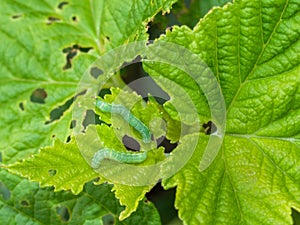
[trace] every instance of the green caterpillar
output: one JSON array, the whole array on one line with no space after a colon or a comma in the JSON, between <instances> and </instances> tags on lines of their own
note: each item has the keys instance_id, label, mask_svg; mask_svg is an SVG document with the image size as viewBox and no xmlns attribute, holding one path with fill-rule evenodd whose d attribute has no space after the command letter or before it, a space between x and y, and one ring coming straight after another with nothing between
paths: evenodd
<instances>
[{"instance_id":1,"label":"green caterpillar","mask_svg":"<svg viewBox=\"0 0 300 225\"><path fill-rule=\"evenodd\" d=\"M118 152L112 149L108 148L102 148L95 153L92 159L91 166L95 169L99 167L101 163L102 160L107 159L108 159L123 163L140 163L146 160L147 156L147 152L133 153Z\"/></svg>"},{"instance_id":2,"label":"green caterpillar","mask_svg":"<svg viewBox=\"0 0 300 225\"><path fill-rule=\"evenodd\" d=\"M96 99L96 103L95 105L100 111L104 112L108 112L112 114L118 114L122 116L129 124L131 126L137 131L141 134L144 143L150 143L151 141L151 133L147 126L143 123L137 118L125 107L121 105L114 104L110 104L105 102L100 98L99 97Z\"/></svg>"}]
</instances>

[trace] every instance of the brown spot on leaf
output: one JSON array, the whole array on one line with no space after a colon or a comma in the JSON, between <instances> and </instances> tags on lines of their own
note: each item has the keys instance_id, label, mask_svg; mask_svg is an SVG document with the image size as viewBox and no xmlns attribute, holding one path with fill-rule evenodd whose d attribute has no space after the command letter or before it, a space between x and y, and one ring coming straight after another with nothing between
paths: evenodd
<instances>
[{"instance_id":1,"label":"brown spot on leaf","mask_svg":"<svg viewBox=\"0 0 300 225\"><path fill-rule=\"evenodd\" d=\"M45 102L45 100L47 96L47 92L42 88L38 88L32 92L30 99L31 102L35 103L44 104Z\"/></svg>"}]
</instances>

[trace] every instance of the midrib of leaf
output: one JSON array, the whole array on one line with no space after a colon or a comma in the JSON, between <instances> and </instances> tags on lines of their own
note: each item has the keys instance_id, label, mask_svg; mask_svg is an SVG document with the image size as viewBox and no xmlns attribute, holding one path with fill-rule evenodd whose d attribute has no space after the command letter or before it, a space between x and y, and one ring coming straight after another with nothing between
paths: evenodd
<instances>
[{"instance_id":1,"label":"midrib of leaf","mask_svg":"<svg viewBox=\"0 0 300 225\"><path fill-rule=\"evenodd\" d=\"M244 222L242 210L240 205L240 201L237 195L237 192L234 187L230 173L226 168L227 161L225 160L224 159L225 169L223 171L222 177L222 181L219 187L219 190L218 195L216 200L217 204L215 205L215 209L216 209L220 208L218 206L220 202L219 199L220 195L221 197L220 190L221 190L223 186L224 180L227 174L232 190L234 190L234 197L236 201L240 214L240 225L243 221ZM217 218L217 217L213 217L212 225L213 223L214 225ZM225 159L224 152L222 149L222 158ZM199 202L198 206L200 204L200 200Z\"/></svg>"},{"instance_id":2,"label":"midrib of leaf","mask_svg":"<svg viewBox=\"0 0 300 225\"><path fill-rule=\"evenodd\" d=\"M95 13L94 9L93 4L94 1L92 0L88 1L90 2L90 6L91 16L93 20L94 27L96 36L96 40L98 40L100 37L100 28L99 30L100 26L99 27L98 23L101 24L102 20L103 11L103 7L104 1L100 1L101 3L101 11L99 11L100 16L100 20L98 22L95 17Z\"/></svg>"},{"instance_id":3,"label":"midrib of leaf","mask_svg":"<svg viewBox=\"0 0 300 225\"><path fill-rule=\"evenodd\" d=\"M224 154L225 150L223 150L224 146L223 145L221 149L222 157L222 158L224 162L223 178L224 180L224 174L227 174L228 176L229 181L232 189L234 193L234 198L236 202L237 206L239 210L240 217L240 221L239 224L241 224L244 220L243 211L240 202L240 200L237 194L237 189L236 191L235 186L232 180L232 178L228 165L226 156ZM218 201L217 201L218 203L220 202ZM223 179L222 182L223 184Z\"/></svg>"},{"instance_id":4,"label":"midrib of leaf","mask_svg":"<svg viewBox=\"0 0 300 225\"><path fill-rule=\"evenodd\" d=\"M251 70L244 80L241 84L233 98L228 107L226 113L228 114L233 106L233 104L238 96L239 96L240 91L242 90L244 86L247 82L249 77L253 74L256 67L257 67L260 60L263 54L265 49L268 45L279 25L282 20L282 17L285 11L288 4L288 0L286 0L286 3L278 21L267 41L264 45L263 43L262 49L258 57ZM261 4L261 0L260 3L260 19L262 25L262 19ZM263 28L261 24L260 29L261 29L261 33L263 36ZM240 67L240 60L239 62L239 69ZM240 76L240 81L241 79L241 74L239 74ZM239 35L240 37L240 32ZM240 19L239 21L241 21Z\"/></svg>"},{"instance_id":5,"label":"midrib of leaf","mask_svg":"<svg viewBox=\"0 0 300 225\"><path fill-rule=\"evenodd\" d=\"M95 41L94 39L95 45L96 45L99 52L103 52L105 51L105 47L101 45L99 40L101 39L101 26L100 26L102 22L104 5L104 1L100 1L101 3L101 11L99 11L100 15L100 17L99 21L96 20L95 11L94 12L93 2L95 1L91 0L90 1L90 8L91 14L93 21L95 32Z\"/></svg>"}]
</instances>

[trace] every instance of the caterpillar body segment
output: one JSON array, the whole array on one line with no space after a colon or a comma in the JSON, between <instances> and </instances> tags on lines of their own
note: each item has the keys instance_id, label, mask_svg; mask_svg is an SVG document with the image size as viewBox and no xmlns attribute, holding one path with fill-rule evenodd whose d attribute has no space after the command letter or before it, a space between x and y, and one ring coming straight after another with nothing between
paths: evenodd
<instances>
[{"instance_id":1,"label":"caterpillar body segment","mask_svg":"<svg viewBox=\"0 0 300 225\"><path fill-rule=\"evenodd\" d=\"M147 152L133 153L131 153L119 152L109 148L105 148L98 150L94 155L92 159L91 166L95 169L100 167L102 160L106 159L113 160L118 162L131 164L132 163L140 163L146 160L147 156Z\"/></svg>"},{"instance_id":2,"label":"caterpillar body segment","mask_svg":"<svg viewBox=\"0 0 300 225\"><path fill-rule=\"evenodd\" d=\"M97 97L95 106L101 111L104 112L108 112L112 114L118 114L123 117L124 120L128 122L131 127L132 127L141 134L144 143L150 143L151 141L151 133L147 126L141 121L137 118L125 107L121 105L114 104L110 104L103 101L99 98L98 99Z\"/></svg>"}]
</instances>

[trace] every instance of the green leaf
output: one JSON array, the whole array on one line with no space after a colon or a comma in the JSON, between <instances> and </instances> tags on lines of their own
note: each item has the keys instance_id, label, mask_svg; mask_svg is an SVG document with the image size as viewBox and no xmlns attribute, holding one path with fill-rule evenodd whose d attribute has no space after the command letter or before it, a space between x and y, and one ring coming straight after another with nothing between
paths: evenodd
<instances>
[{"instance_id":1,"label":"green leaf","mask_svg":"<svg viewBox=\"0 0 300 225\"><path fill-rule=\"evenodd\" d=\"M75 194L79 194L83 189L84 184L100 176L99 185L107 181L111 183L122 182L122 176L126 182L126 177L131 177L125 169L120 173L119 167L111 162L106 164L106 169L96 172L89 164L95 152L102 148L107 147L117 151L126 152L126 150L122 143L116 137L112 128L104 124L95 127L89 126L85 134L79 135L76 140L73 137L69 143L63 143L58 140L55 141L54 146L41 149L40 153L33 156L33 157L11 165L7 166L9 171L28 178L31 180L40 182L41 186L54 186L55 191L70 190ZM151 184L139 187L119 184L116 184L113 189L116 193L116 197L120 200L121 205L127 206L120 216L120 221L130 216L130 214L137 210L138 204L144 197L145 193L151 190L158 178L154 178ZM151 164L164 159L163 148L160 148L154 151L149 151L147 159L143 164ZM82 149L80 138L87 138L88 142ZM93 132L96 127L97 136L95 139ZM141 179L145 179L145 175L141 174ZM115 180L110 180L111 177Z\"/></svg>"},{"instance_id":2,"label":"green leaf","mask_svg":"<svg viewBox=\"0 0 300 225\"><path fill-rule=\"evenodd\" d=\"M153 135L154 135L154 139L158 138L164 134L162 130L160 129L160 125L158 120L162 117L158 107L152 102L147 102L143 101L142 97L134 92L125 91L118 88L111 88L111 94L107 94L104 98L107 103L111 103L122 106L129 110L132 114L148 127ZM95 109L96 114L100 115L100 119L113 126L116 130L117 133L119 129L121 134L125 134L130 135L138 140L142 145L141 135L134 130L127 124L128 122L122 118L115 116L111 115L111 113L105 113L100 110Z\"/></svg>"},{"instance_id":3,"label":"green leaf","mask_svg":"<svg viewBox=\"0 0 300 225\"><path fill-rule=\"evenodd\" d=\"M129 1L122 3L116 0L107 2L99 1L82 1L78 2L68 1L68 4L62 5L57 2L45 0L41 1L31 0L26 2L20 1L11 2L6 0L1 3L0 16L0 35L2 42L0 47L1 59L0 76L1 80L0 89L1 94L0 101L3 112L0 116L0 138L2 155L4 163L10 163L36 152L41 147L51 145L53 136L65 141L71 132L70 128L72 101L75 96L78 83L90 64L101 54L114 47L136 40L147 40L146 29L146 23L159 11L168 11L175 0L157 0L149 2ZM35 90L43 90L40 101L33 101Z\"/></svg>"},{"instance_id":4,"label":"green leaf","mask_svg":"<svg viewBox=\"0 0 300 225\"><path fill-rule=\"evenodd\" d=\"M0 36L1 40L0 53L0 104L2 112L0 116L0 139L1 145L0 149L1 161L5 164L13 163L38 152L40 148L51 145L54 138L67 141L73 131L69 128L77 122L72 120L71 110L73 101L76 97L76 89L82 76L89 66L98 56L115 47L136 40L147 40L146 25L153 16L160 11L168 11L175 0L155 0L150 2L132 1L121 2L117 0L111 1L53 1L47 0L13 1L3 0L0 6ZM61 170L61 165L55 164L60 167L59 171L63 176L56 180L56 176L50 178L48 172L50 168L43 168L43 177L35 178L45 184L55 185L59 189L69 188L78 193L82 188L83 182L87 181L94 176L91 172L79 177L71 173L78 170L78 165L68 161L73 168L65 171ZM33 175L41 171L28 170L20 167L22 174ZM22 213L15 212L14 214L0 214L7 215L10 222L15 217L23 217ZM77 177L79 180L70 183L60 184L68 177ZM45 149L46 158L44 163L53 166L56 159L51 162L47 161L48 153L52 147ZM31 194L38 190L29 185L25 187ZM80 172L88 170L84 161ZM41 201L46 201L49 196L45 196ZM38 161L42 164L42 158L37 157ZM76 163L81 162L78 155ZM5 180L2 173L0 179Z\"/></svg>"},{"instance_id":5,"label":"green leaf","mask_svg":"<svg viewBox=\"0 0 300 225\"><path fill-rule=\"evenodd\" d=\"M69 143L65 144L58 140L55 141L54 146L50 147L42 148L39 154L34 155L33 157L11 165L7 167L9 171L28 178L33 181L39 181L42 187L53 185L56 191L65 190L71 190L74 194L78 194L82 191L84 184L99 176L93 170L83 157L77 146L75 138L73 138Z\"/></svg>"},{"instance_id":6,"label":"green leaf","mask_svg":"<svg viewBox=\"0 0 300 225\"><path fill-rule=\"evenodd\" d=\"M193 156L183 169L172 177L163 181L165 189L177 186L176 201L175 205L179 210L179 215L185 224L286 224L292 224L291 207L300 210L300 188L299 184L300 140L300 59L299 55L300 49L300 5L298 1L264 0L247 1L243 0L238 0L221 8L216 8L207 14L192 30L184 26L175 28L160 39L184 46L201 57L215 75L222 89L227 109L226 135L221 150L213 163L203 172L199 172L199 164L207 143L208 136L202 137L196 148ZM155 78L162 75L178 84L188 93L195 104L202 122L210 119L210 112L206 98L188 75L173 67L155 63L143 64L148 73ZM191 141L200 135L195 133L179 144L177 150L191 149ZM176 93L162 85L163 89L168 92L171 98L177 98ZM160 49L162 54L167 51ZM160 41L153 44L160 45Z\"/></svg>"},{"instance_id":7,"label":"green leaf","mask_svg":"<svg viewBox=\"0 0 300 225\"><path fill-rule=\"evenodd\" d=\"M74 195L69 192L53 192L52 188L41 188L35 183L23 180L2 170L0 176L6 179L0 181L0 197L4 189L9 193L5 198L0 198L0 224L17 224L21 225L26 224L88 224L106 224L113 220L115 224L137 224L140 220L143 224L154 225L160 225L159 215L154 206L149 202L146 203L142 202L135 213L132 214L131 217L121 222L118 219L118 214L124 209L116 202L114 194L111 191L112 185L104 184L95 186L91 183L86 184L83 191L78 195Z\"/></svg>"},{"instance_id":8,"label":"green leaf","mask_svg":"<svg viewBox=\"0 0 300 225\"><path fill-rule=\"evenodd\" d=\"M174 142L178 141L179 135L178 128L180 125L178 121L172 120L168 113L164 109L161 105L159 105L153 97L149 95L148 97L149 101L147 103L143 101L142 97L134 92L125 91L118 88L111 88L111 94L104 95L104 101L115 104L124 106L126 108L136 117L147 126L150 130L153 136L153 140L156 140L162 136L166 136L170 141ZM116 116L112 116L111 113L106 113L96 108L95 111L100 117L100 119L107 123L112 125L116 133L121 136L125 134L129 135L137 140L143 150L143 147L147 147L141 140L141 135L129 126L127 121L122 118ZM152 148L156 148L156 143L152 143Z\"/></svg>"},{"instance_id":9,"label":"green leaf","mask_svg":"<svg viewBox=\"0 0 300 225\"><path fill-rule=\"evenodd\" d=\"M115 184L112 190L115 191L115 195L117 199L119 199L121 205L126 205L126 210L122 211L119 217L120 220L124 220L123 219L128 217L138 208L139 202L143 200L145 198L145 194L151 190L153 186L131 186L119 184Z\"/></svg>"},{"instance_id":10,"label":"green leaf","mask_svg":"<svg viewBox=\"0 0 300 225\"><path fill-rule=\"evenodd\" d=\"M179 121L173 120L169 113L164 109L164 107L157 103L155 99L151 96L149 96L149 101L152 106L158 108L160 112L160 114L164 122L164 124L159 124L155 123L154 122L152 127L154 127L158 130L160 126L162 130L160 134L164 134L167 139L170 140L171 143L177 143L180 137L180 129L182 124ZM158 135L156 135L156 137L161 137ZM158 122L160 122L159 119Z\"/></svg>"}]
</instances>

